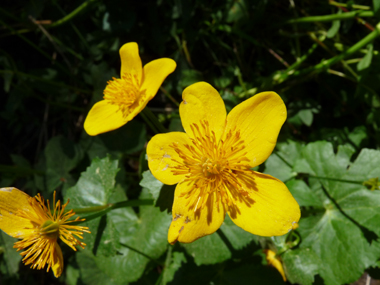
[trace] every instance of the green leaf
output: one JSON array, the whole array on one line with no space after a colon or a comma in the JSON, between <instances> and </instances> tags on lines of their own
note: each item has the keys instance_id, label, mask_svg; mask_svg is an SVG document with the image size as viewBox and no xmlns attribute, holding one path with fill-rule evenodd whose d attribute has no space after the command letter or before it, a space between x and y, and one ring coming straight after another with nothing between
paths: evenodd
<instances>
[{"instance_id":1,"label":"green leaf","mask_svg":"<svg viewBox=\"0 0 380 285\"><path fill-rule=\"evenodd\" d=\"M103 141L107 149L110 153L115 152L120 152L124 154L130 154L141 151L143 149L146 142L146 129L144 124L136 120L132 120L125 125L118 129L104 134L100 135L100 137Z\"/></svg>"},{"instance_id":2,"label":"green leaf","mask_svg":"<svg viewBox=\"0 0 380 285\"><path fill-rule=\"evenodd\" d=\"M185 248L186 252L194 258L194 262L198 265L219 263L228 259L232 256L232 251L239 250L243 248L253 241L257 241L257 237L254 235L245 231L234 224L232 220L226 214L225 220L220 229L215 233L201 238L189 244L181 244L181 246Z\"/></svg>"},{"instance_id":3,"label":"green leaf","mask_svg":"<svg viewBox=\"0 0 380 285\"><path fill-rule=\"evenodd\" d=\"M300 206L314 206L318 207L321 206L321 201L320 201L318 196L313 192L305 182L301 180L292 179L286 183L286 185Z\"/></svg>"},{"instance_id":4,"label":"green leaf","mask_svg":"<svg viewBox=\"0 0 380 285\"><path fill-rule=\"evenodd\" d=\"M190 257L175 274L173 281L168 284L177 285L208 284L238 285L265 284L271 284L275 285L284 283L280 274L275 268L261 265L260 260L257 256L253 256L252 253L248 253L246 258L239 260L241 259L230 260L222 263L211 265L203 265L199 266L193 263Z\"/></svg>"},{"instance_id":5,"label":"green leaf","mask_svg":"<svg viewBox=\"0 0 380 285\"><path fill-rule=\"evenodd\" d=\"M118 160L112 160L108 157L102 159L94 158L91 164L81 176L76 185L67 190L65 196L65 200L70 199L70 208L78 208L102 205L106 205L115 187L115 177L118 171Z\"/></svg>"},{"instance_id":6,"label":"green leaf","mask_svg":"<svg viewBox=\"0 0 380 285\"><path fill-rule=\"evenodd\" d=\"M380 253L380 247L374 242L371 246L364 237L360 228L347 218L336 208L332 208L324 214L306 218L301 220L299 230L303 239L301 244L301 248L311 248L321 261L323 259L323 266L319 269L319 273L324 280L326 284L340 284L353 282L361 276L365 269L374 263Z\"/></svg>"},{"instance_id":7,"label":"green leaf","mask_svg":"<svg viewBox=\"0 0 380 285\"><path fill-rule=\"evenodd\" d=\"M288 143L278 143L277 146L278 151L273 153L265 162L265 169L264 173L269 174L283 181L287 181L296 175L292 168L294 162L301 154L302 145L300 143L292 141L288 141Z\"/></svg>"},{"instance_id":8,"label":"green leaf","mask_svg":"<svg viewBox=\"0 0 380 285\"><path fill-rule=\"evenodd\" d=\"M167 245L167 231L172 217L156 208L151 206L141 206L138 219L131 209L123 208L111 211L107 215L107 222L111 222L119 237L117 248L117 253L108 256L100 255L95 256L91 250L86 249L81 256L77 257L77 261L80 267L82 279L85 284L104 284L104 279L108 278L116 284L123 284L138 280L144 272L146 265L150 262L156 263L158 258L165 252ZM99 275L99 279L86 272L90 272L95 268ZM149 193L144 190L140 198L149 198ZM82 261L88 259L89 263L80 264ZM128 272L128 274L120 274L120 272Z\"/></svg>"},{"instance_id":9,"label":"green leaf","mask_svg":"<svg viewBox=\"0 0 380 285\"><path fill-rule=\"evenodd\" d=\"M1 245L3 245L3 253L6 264L8 274L13 275L14 275L18 272L21 259L23 259L22 258L19 251L18 253L17 250L13 248L14 243L18 241L18 240L12 237L1 231L0 242L1 240Z\"/></svg>"},{"instance_id":10,"label":"green leaf","mask_svg":"<svg viewBox=\"0 0 380 285\"><path fill-rule=\"evenodd\" d=\"M79 276L80 278L80 273L79 269L72 266L73 265L68 264L66 267L66 276L65 283L69 285L74 285L78 284Z\"/></svg>"},{"instance_id":11,"label":"green leaf","mask_svg":"<svg viewBox=\"0 0 380 285\"><path fill-rule=\"evenodd\" d=\"M124 201L126 198L124 191L119 188L115 188L115 178L118 171L118 161L107 157L101 160L97 158L93 160L91 165L87 169L81 176L76 185L67 190L65 196L65 200L71 199L68 208L81 208L85 207L105 205L110 202ZM87 245L87 249L98 255L105 256L115 255L117 249L119 236L116 226L111 219L112 215L108 215L100 218L88 221L83 225L89 227L91 234L84 233L84 241ZM133 218L130 214L126 216L132 220ZM128 224L128 219L125 219L125 224ZM87 215L79 215L83 218ZM125 211L132 211L130 209ZM134 217L134 220L138 219Z\"/></svg>"},{"instance_id":12,"label":"green leaf","mask_svg":"<svg viewBox=\"0 0 380 285\"><path fill-rule=\"evenodd\" d=\"M98 136L92 137L86 135L82 138L81 143L84 150L85 148L91 160L97 157L103 158L109 154L113 158L120 158L126 154L130 154L141 151L143 149L146 142L146 130L145 125L135 120L133 120L120 128L111 132L105 133Z\"/></svg>"},{"instance_id":13,"label":"green leaf","mask_svg":"<svg viewBox=\"0 0 380 285\"><path fill-rule=\"evenodd\" d=\"M332 145L326 142L316 142L308 145L302 150L302 157L295 162L294 171L311 174L308 180L314 193L320 197L325 196L324 200L319 198L320 206L325 208L324 213L317 213L313 216L301 218L299 229L302 238L301 249L310 248L323 261L323 265L318 272L327 284L340 284L352 282L359 278L366 268L374 264L380 254L380 247L378 243L373 241L380 235L378 224L380 217L380 191L369 191L361 182L380 175L380 151L363 149L358 157L352 164L349 160L353 150L346 146L338 147L338 154L334 153ZM346 262L336 262L337 258ZM317 187L318 183L322 187Z\"/></svg>"},{"instance_id":14,"label":"green leaf","mask_svg":"<svg viewBox=\"0 0 380 285\"><path fill-rule=\"evenodd\" d=\"M63 184L65 189L70 186L74 184L73 178L69 172L74 169L83 157L83 153L80 147L79 147L71 141L67 139L62 136L58 136L51 139L48 143L45 149L46 165L46 185L47 191L52 192L58 187Z\"/></svg>"},{"instance_id":15,"label":"green leaf","mask_svg":"<svg viewBox=\"0 0 380 285\"><path fill-rule=\"evenodd\" d=\"M209 264L213 264L221 262L231 258L231 252L223 240L218 233L216 233L209 235L205 236L191 243L187 244L181 244L182 247L184 247L187 253L194 258L194 262L198 265Z\"/></svg>"},{"instance_id":16,"label":"green leaf","mask_svg":"<svg viewBox=\"0 0 380 285\"><path fill-rule=\"evenodd\" d=\"M165 185L154 177L148 169L147 171L143 172L143 178L140 182L140 186L145 187L152 196L154 200L155 205L160 208L161 211L166 211L171 212L172 207L174 198L174 193L176 185Z\"/></svg>"},{"instance_id":17,"label":"green leaf","mask_svg":"<svg viewBox=\"0 0 380 285\"><path fill-rule=\"evenodd\" d=\"M229 241L227 241L235 250L239 250L243 248L249 244L250 242L255 241L257 244L257 236L254 235L246 231L239 227L232 221L228 215L226 215L225 219L220 229L227 239Z\"/></svg>"},{"instance_id":18,"label":"green leaf","mask_svg":"<svg viewBox=\"0 0 380 285\"><path fill-rule=\"evenodd\" d=\"M365 69L369 68L371 64L373 55L373 44L371 43L367 45L368 50L364 57L359 61L357 65L357 69L358 71L362 71Z\"/></svg>"},{"instance_id":19,"label":"green leaf","mask_svg":"<svg viewBox=\"0 0 380 285\"><path fill-rule=\"evenodd\" d=\"M314 276L319 272L319 268L321 265L319 258L314 252L308 248L302 248L304 249L288 250L282 255L282 259L284 264L284 268L287 278L291 283L295 283L305 285L313 284L314 280Z\"/></svg>"},{"instance_id":20,"label":"green leaf","mask_svg":"<svg viewBox=\"0 0 380 285\"><path fill-rule=\"evenodd\" d=\"M166 264L167 263L164 269L162 280L162 284L166 284L170 282L174 279L174 276L178 269L181 268L182 263L186 263L187 261L184 253L182 252L174 252L169 256L168 255Z\"/></svg>"},{"instance_id":21,"label":"green leaf","mask_svg":"<svg viewBox=\"0 0 380 285\"><path fill-rule=\"evenodd\" d=\"M100 269L97 262L97 258L91 254L85 251L81 251L76 254L76 261L80 267L81 281L85 284L101 285L106 284L114 285L119 284L127 283L126 276L128 274L119 274L114 276L101 268Z\"/></svg>"},{"instance_id":22,"label":"green leaf","mask_svg":"<svg viewBox=\"0 0 380 285\"><path fill-rule=\"evenodd\" d=\"M325 35L329 38L333 38L338 32L340 27L340 20L336 20L332 22L332 24L331 28L327 31L327 35ZM342 11L340 10L339 9L337 14L341 14Z\"/></svg>"},{"instance_id":23,"label":"green leaf","mask_svg":"<svg viewBox=\"0 0 380 285\"><path fill-rule=\"evenodd\" d=\"M368 132L365 126L357 126L359 127L355 127L348 135L349 140L355 144L359 148L363 141L368 140Z\"/></svg>"},{"instance_id":24,"label":"green leaf","mask_svg":"<svg viewBox=\"0 0 380 285\"><path fill-rule=\"evenodd\" d=\"M178 85L178 93L181 94L183 90L183 89L192 84L202 80L202 74L198 71L191 69L183 69L181 73L182 73L180 77L181 78Z\"/></svg>"},{"instance_id":25,"label":"green leaf","mask_svg":"<svg viewBox=\"0 0 380 285\"><path fill-rule=\"evenodd\" d=\"M313 113L311 109L303 109L305 110L300 110L298 113L298 115L303 123L307 126L311 126L311 125L313 121Z\"/></svg>"},{"instance_id":26,"label":"green leaf","mask_svg":"<svg viewBox=\"0 0 380 285\"><path fill-rule=\"evenodd\" d=\"M141 186L148 189L149 193L153 196L154 202L155 204L159 196L163 183L156 179L152 174L150 170L146 170L148 171L143 172L142 176L143 176L142 180L140 182L140 186Z\"/></svg>"}]
</instances>

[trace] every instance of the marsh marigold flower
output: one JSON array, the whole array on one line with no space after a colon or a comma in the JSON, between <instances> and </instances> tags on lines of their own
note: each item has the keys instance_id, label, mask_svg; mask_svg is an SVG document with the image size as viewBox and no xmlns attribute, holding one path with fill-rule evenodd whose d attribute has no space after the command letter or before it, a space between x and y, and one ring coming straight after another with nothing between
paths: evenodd
<instances>
[{"instance_id":1,"label":"marsh marigold flower","mask_svg":"<svg viewBox=\"0 0 380 285\"><path fill-rule=\"evenodd\" d=\"M269 249L264 250L264 251L268 265L272 266L278 270L282 277L284 282L286 282L287 281L284 270L282 264L282 263L278 257L277 257L275 252Z\"/></svg>"},{"instance_id":2,"label":"marsh marigold flower","mask_svg":"<svg viewBox=\"0 0 380 285\"><path fill-rule=\"evenodd\" d=\"M82 238L83 231L89 233L88 227L69 225L69 223L85 220L77 218L68 222L68 219L75 215L72 210L65 212L65 209L69 202L62 205L59 200L56 202L54 193L53 207L51 209L47 199L47 206L45 205L43 197L39 193L36 197L31 197L25 193L13 187L7 188L0 188L0 229L12 237L22 239L14 244L14 248L18 250L25 250L21 253L25 265L31 264L31 268L36 269L43 269L47 264L47 272L51 267L56 278L62 274L63 266L63 257L61 249L57 242L58 237L75 251L77 245L83 248L86 244L78 240L76 237Z\"/></svg>"},{"instance_id":3,"label":"marsh marigold flower","mask_svg":"<svg viewBox=\"0 0 380 285\"><path fill-rule=\"evenodd\" d=\"M172 185L177 183L172 211L173 218L169 229L168 240L172 244L178 241L186 243L192 242L200 237L214 233L222 224L227 213L235 224L247 231L262 236L270 236L283 235L296 226L300 216L299 206L283 182L271 176L250 170L265 161L274 149L279 131L286 118L286 108L281 98L275 92L264 92L256 95L233 108L227 117L224 103L218 92L208 83L200 82L187 87L183 92L183 101L180 106L180 116L185 132L174 132L155 135L148 144L147 149L149 167L153 175L164 184Z\"/></svg>"},{"instance_id":4,"label":"marsh marigold flower","mask_svg":"<svg viewBox=\"0 0 380 285\"><path fill-rule=\"evenodd\" d=\"M96 103L89 112L84 124L84 128L89 135L93 136L119 128L135 117L140 112L144 109L147 104L156 94L161 85L167 76L175 70L177 64L172 59L166 58L162 58L149 62L143 68L140 57L137 43L132 42L124 45L120 48L121 66L121 71L120 78L114 78L109 81L104 91L104 96L102 101Z\"/></svg>"}]
</instances>

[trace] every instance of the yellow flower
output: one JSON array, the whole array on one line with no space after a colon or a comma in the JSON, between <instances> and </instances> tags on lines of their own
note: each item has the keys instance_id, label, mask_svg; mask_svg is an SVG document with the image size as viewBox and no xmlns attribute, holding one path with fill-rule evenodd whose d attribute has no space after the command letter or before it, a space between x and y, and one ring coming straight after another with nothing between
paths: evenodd
<instances>
[{"instance_id":1,"label":"yellow flower","mask_svg":"<svg viewBox=\"0 0 380 285\"><path fill-rule=\"evenodd\" d=\"M90 233L87 227L67 225L70 223L85 220L78 217L71 221L67 220L76 214L72 210L64 212L69 202L61 206L61 201L55 202L55 191L53 205L51 209L48 200L46 208L43 197L39 195L32 197L21 191L13 187L8 188L0 188L0 229L9 235L16 238L22 239L14 244L14 248L18 250L26 249L21 253L25 265L31 264L31 268L43 269L47 264L47 272L51 267L56 278L62 274L63 266L63 257L61 249L57 242L58 237L75 251L75 246L80 245L83 249L86 244L73 237L76 236L82 239L83 232Z\"/></svg>"},{"instance_id":2,"label":"yellow flower","mask_svg":"<svg viewBox=\"0 0 380 285\"><path fill-rule=\"evenodd\" d=\"M236 106L227 116L223 100L215 89L207 83L200 82L187 87L183 93L183 101L180 106L180 116L186 133L174 132L155 135L148 144L147 149L149 167L153 175L164 184L172 185L177 183L172 211L173 218L168 235L168 241L173 244L177 241L188 243L206 235L214 233L222 224L227 213L236 225L251 233L263 236L272 236L283 235L296 226L300 216L299 206L283 182L271 176L252 171L252 168L264 162L274 149L280 129L286 119L286 108L281 98L275 92L265 92L258 94Z\"/></svg>"},{"instance_id":3,"label":"yellow flower","mask_svg":"<svg viewBox=\"0 0 380 285\"><path fill-rule=\"evenodd\" d=\"M282 264L278 257L276 257L276 253L269 249L267 249L263 251L266 255L266 258L268 265L275 267L281 275L285 283L287 281L285 274Z\"/></svg>"},{"instance_id":4,"label":"yellow flower","mask_svg":"<svg viewBox=\"0 0 380 285\"><path fill-rule=\"evenodd\" d=\"M89 135L94 136L106 132L114 130L122 126L132 119L145 108L146 104L155 96L160 86L167 76L175 70L176 64L172 59L166 58L161 58L150 62L143 67L139 55L137 43L132 42L124 45L120 48L121 66L121 79L114 78L106 83L108 84L104 91L104 100L96 103L89 112L84 124L84 128Z\"/></svg>"}]
</instances>

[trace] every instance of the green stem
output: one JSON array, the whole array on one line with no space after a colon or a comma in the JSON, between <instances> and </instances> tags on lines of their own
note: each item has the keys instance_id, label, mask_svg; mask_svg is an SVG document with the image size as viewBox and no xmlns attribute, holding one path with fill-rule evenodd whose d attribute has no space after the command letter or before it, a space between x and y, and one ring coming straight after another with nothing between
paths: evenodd
<instances>
[{"instance_id":1,"label":"green stem","mask_svg":"<svg viewBox=\"0 0 380 285\"><path fill-rule=\"evenodd\" d=\"M299 60L294 63L290 66L289 66L285 72L286 73L292 72L292 71L296 69L311 55L318 46L317 42L316 44L315 42L310 49L301 57L300 56Z\"/></svg>"},{"instance_id":2,"label":"green stem","mask_svg":"<svg viewBox=\"0 0 380 285\"><path fill-rule=\"evenodd\" d=\"M312 16L299 18L295 19L291 19L285 22L284 24L302 23L315 22L328 22L338 20L347 20L352 19L356 17L374 17L374 12L372 11L353 11L351 12L344 13L338 14L325 15L317 16Z\"/></svg>"},{"instance_id":3,"label":"green stem","mask_svg":"<svg viewBox=\"0 0 380 285\"><path fill-rule=\"evenodd\" d=\"M358 5L354 4L349 6L349 5L342 3L341 3L334 1L329 1L329 4L337 7L350 7L354 9L366 10L370 10L371 8L370 6Z\"/></svg>"},{"instance_id":4,"label":"green stem","mask_svg":"<svg viewBox=\"0 0 380 285\"><path fill-rule=\"evenodd\" d=\"M293 73L293 76L298 76L303 75L307 73L314 72L321 72L326 70L332 65L355 53L378 37L380 33L380 23L376 24L376 29L369 34L364 38L349 48L347 50L336 56L327 60L325 60L318 64L312 67L297 71ZM280 83L284 81L288 75L285 74L284 78L280 78L283 80L278 80L279 82Z\"/></svg>"},{"instance_id":5,"label":"green stem","mask_svg":"<svg viewBox=\"0 0 380 285\"><path fill-rule=\"evenodd\" d=\"M47 26L47 27L51 28L59 26L63 24L64 24L72 19L87 8L93 3L97 1L98 0L87 0L73 11L61 19Z\"/></svg>"},{"instance_id":6,"label":"green stem","mask_svg":"<svg viewBox=\"0 0 380 285\"><path fill-rule=\"evenodd\" d=\"M81 208L72 209L76 214L80 214L97 212L106 210L109 211L113 209L121 208L126 207L133 207L149 205L153 205L154 200L150 199L143 199L139 200L130 200L114 203L109 203L105 205Z\"/></svg>"},{"instance_id":7,"label":"green stem","mask_svg":"<svg viewBox=\"0 0 380 285\"><path fill-rule=\"evenodd\" d=\"M156 134L160 133L159 132L154 125L143 112L144 111L140 112L140 115L143 119L148 125L152 131Z\"/></svg>"},{"instance_id":8,"label":"green stem","mask_svg":"<svg viewBox=\"0 0 380 285\"><path fill-rule=\"evenodd\" d=\"M110 203L105 205L91 207L74 209L72 210L77 214L91 213L95 212L94 214L90 215L84 217L85 220L71 223L72 225L76 225L81 224L100 217L105 215L110 211L114 209L126 207L135 207L149 205L153 205L154 200L150 199L145 199L141 200L132 200L115 203L114 204Z\"/></svg>"},{"instance_id":9,"label":"green stem","mask_svg":"<svg viewBox=\"0 0 380 285\"><path fill-rule=\"evenodd\" d=\"M160 88L161 92L163 92L178 108L179 106L179 104L169 92L161 86Z\"/></svg>"},{"instance_id":10,"label":"green stem","mask_svg":"<svg viewBox=\"0 0 380 285\"><path fill-rule=\"evenodd\" d=\"M238 79L239 83L244 91L245 94L247 91L246 86L245 84L241 73L239 67L236 67L235 69L235 73Z\"/></svg>"},{"instance_id":11,"label":"green stem","mask_svg":"<svg viewBox=\"0 0 380 285\"><path fill-rule=\"evenodd\" d=\"M83 36L77 28L73 23L70 23L71 26L75 32L81 40L84 45L87 49L91 49L90 48L87 42ZM54 1L54 3L56 6L61 12L64 17L66 17L67 16L64 10L60 7L56 1Z\"/></svg>"},{"instance_id":12,"label":"green stem","mask_svg":"<svg viewBox=\"0 0 380 285\"><path fill-rule=\"evenodd\" d=\"M167 131L165 127L161 124L157 118L153 113L148 107L145 107L141 113L142 113L152 122L159 132L164 133L168 132Z\"/></svg>"},{"instance_id":13,"label":"green stem","mask_svg":"<svg viewBox=\"0 0 380 285\"><path fill-rule=\"evenodd\" d=\"M292 165L285 159L277 152L274 154L277 155L288 167L292 168Z\"/></svg>"}]
</instances>

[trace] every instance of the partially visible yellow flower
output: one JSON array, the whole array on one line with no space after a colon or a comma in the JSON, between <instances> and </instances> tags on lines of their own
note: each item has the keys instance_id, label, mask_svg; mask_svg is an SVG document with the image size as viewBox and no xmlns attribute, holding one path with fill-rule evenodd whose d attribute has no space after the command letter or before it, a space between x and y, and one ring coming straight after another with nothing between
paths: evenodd
<instances>
[{"instance_id":1,"label":"partially visible yellow flower","mask_svg":"<svg viewBox=\"0 0 380 285\"><path fill-rule=\"evenodd\" d=\"M8 188L0 188L0 229L9 235L16 238L23 239L13 244L18 251L25 249L21 254L25 265L31 264L31 268L36 269L43 269L47 264L47 272L51 267L56 278L62 274L64 263L61 249L57 242L58 237L75 251L77 245L83 248L86 244L78 240L76 237L82 238L83 232L90 233L87 227L67 225L71 223L85 220L78 217L74 220L68 221L75 214L72 210L64 212L69 201L61 206L60 201L56 202L54 193L53 207L51 209L48 200L46 208L43 197L39 194L35 197L31 197L25 193L13 187Z\"/></svg>"},{"instance_id":2,"label":"partially visible yellow flower","mask_svg":"<svg viewBox=\"0 0 380 285\"><path fill-rule=\"evenodd\" d=\"M276 253L269 249L267 249L263 251L266 255L266 258L268 265L275 267L281 275L285 283L287 281L284 270L282 264L280 260L276 255Z\"/></svg>"},{"instance_id":3,"label":"partially visible yellow flower","mask_svg":"<svg viewBox=\"0 0 380 285\"><path fill-rule=\"evenodd\" d=\"M250 170L265 161L274 149L279 132L286 118L286 108L281 98L275 92L265 92L258 94L236 106L227 116L224 103L218 92L208 83L200 82L187 87L183 92L183 101L180 106L180 116L186 133L176 132L155 135L148 144L147 149L149 167L153 175L164 184L177 184L172 212L173 219L168 234L168 241L173 244L177 241L188 243L206 235L214 233L222 224L227 213L235 224L247 231L262 236L276 236L285 234L298 224L300 216L299 206L283 182L271 176Z\"/></svg>"},{"instance_id":4,"label":"partially visible yellow flower","mask_svg":"<svg viewBox=\"0 0 380 285\"><path fill-rule=\"evenodd\" d=\"M132 42L124 45L120 48L121 66L121 71L120 78L115 78L109 81L104 91L104 100L96 103L89 112L84 123L84 128L89 135L93 136L119 128L135 117L140 112L144 109L147 104L156 94L159 88L167 76L175 70L177 64L172 59L166 58L162 58L149 62L143 68L140 57L137 43Z\"/></svg>"}]
</instances>

